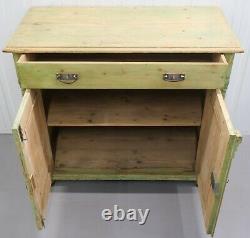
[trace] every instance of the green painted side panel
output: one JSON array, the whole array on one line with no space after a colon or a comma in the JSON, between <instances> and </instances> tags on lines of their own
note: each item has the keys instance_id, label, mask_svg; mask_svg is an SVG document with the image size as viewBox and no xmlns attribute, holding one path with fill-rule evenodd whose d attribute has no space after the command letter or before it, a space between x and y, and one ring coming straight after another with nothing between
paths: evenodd
<instances>
[{"instance_id":1,"label":"green painted side panel","mask_svg":"<svg viewBox=\"0 0 250 238\"><path fill-rule=\"evenodd\" d=\"M226 74L226 78L224 88L223 87L222 92L223 96L227 95L226 94L227 89L229 84L230 78L231 73L234 59L234 54L225 54L226 60L227 58L228 66Z\"/></svg>"}]
</instances>

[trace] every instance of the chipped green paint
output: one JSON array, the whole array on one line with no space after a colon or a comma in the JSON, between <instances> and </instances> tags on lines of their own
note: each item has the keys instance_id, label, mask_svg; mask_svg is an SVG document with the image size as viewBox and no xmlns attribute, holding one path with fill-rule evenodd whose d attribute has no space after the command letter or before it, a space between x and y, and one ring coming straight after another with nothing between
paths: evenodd
<instances>
[{"instance_id":1,"label":"chipped green paint","mask_svg":"<svg viewBox=\"0 0 250 238\"><path fill-rule=\"evenodd\" d=\"M22 54L14 53L13 52L13 56L16 72L19 86L21 90L22 95L24 95L25 91L25 89L21 87L20 78L19 73L17 69L17 62L21 55Z\"/></svg>"},{"instance_id":2,"label":"chipped green paint","mask_svg":"<svg viewBox=\"0 0 250 238\"><path fill-rule=\"evenodd\" d=\"M226 78L226 74L228 66L227 62L83 62L65 62L27 61L29 62L23 61L17 62L17 69L22 89L23 88L33 88L62 89L210 89L223 88ZM79 75L79 79L73 83L69 84L62 83L56 79L56 74L62 72L62 71L66 73L74 73ZM185 73L186 79L179 82L168 82L163 80L163 73L170 72Z\"/></svg>"},{"instance_id":3,"label":"chipped green paint","mask_svg":"<svg viewBox=\"0 0 250 238\"><path fill-rule=\"evenodd\" d=\"M229 83L231 73L234 59L234 54L225 54L226 60L227 58L228 66L225 79L225 84L223 89L222 90L222 94L224 98L226 94L226 93Z\"/></svg>"},{"instance_id":4,"label":"chipped green paint","mask_svg":"<svg viewBox=\"0 0 250 238\"><path fill-rule=\"evenodd\" d=\"M219 189L217 193L215 195L215 200L212 211L211 216L210 222L207 229L207 233L212 235L213 237L219 213L226 185L230 168L232 160L237 149L242 140L241 136L237 131L236 134L230 136L230 139L229 139L227 152L225 157L222 169L219 180Z\"/></svg>"}]
</instances>

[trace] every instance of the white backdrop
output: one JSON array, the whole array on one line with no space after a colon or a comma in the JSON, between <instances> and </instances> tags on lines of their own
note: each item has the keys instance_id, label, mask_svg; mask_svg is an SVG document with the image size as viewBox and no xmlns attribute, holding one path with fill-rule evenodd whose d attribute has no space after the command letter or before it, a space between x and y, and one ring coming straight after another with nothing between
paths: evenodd
<instances>
[{"instance_id":1,"label":"white backdrop","mask_svg":"<svg viewBox=\"0 0 250 238\"><path fill-rule=\"evenodd\" d=\"M240 39L242 46L245 50L245 54L240 54L236 56L231 78L230 85L227 93L226 100L235 127L241 130L242 134L250 134L250 108L250 92L250 82L247 75L250 75L249 59L250 41L250 1L242 0L164 0L81 0L17 0L0 0L0 49L3 49L7 40L14 31L23 16L29 7L33 6L72 5L90 6L111 5L217 5L221 7L225 14L234 31ZM13 63L11 55L0 53L0 133L11 133L11 125L13 121L21 99L20 91L18 86Z\"/></svg>"}]
</instances>

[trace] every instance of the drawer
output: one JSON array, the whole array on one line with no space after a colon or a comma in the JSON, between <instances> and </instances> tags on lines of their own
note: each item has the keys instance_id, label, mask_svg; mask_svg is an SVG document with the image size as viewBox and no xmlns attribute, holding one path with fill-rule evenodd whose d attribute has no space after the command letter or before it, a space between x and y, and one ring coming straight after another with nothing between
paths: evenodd
<instances>
[{"instance_id":1,"label":"drawer","mask_svg":"<svg viewBox=\"0 0 250 238\"><path fill-rule=\"evenodd\" d=\"M197 182L207 233L213 233L218 215L228 174L233 156L241 137L233 127L222 96L220 90L122 90L68 90L32 90L26 90L13 127L13 132L26 178L27 188L34 208L38 229L44 226L45 213L52 181L61 180L182 180Z\"/></svg>"},{"instance_id":2,"label":"drawer","mask_svg":"<svg viewBox=\"0 0 250 238\"><path fill-rule=\"evenodd\" d=\"M208 89L223 88L225 84L228 65L226 58L223 54L160 54L156 53L140 54L125 54L120 53L112 54L105 53L101 54L42 54L22 54L16 64L20 83L22 88L45 88L86 89L104 89L108 88L113 89Z\"/></svg>"}]
</instances>

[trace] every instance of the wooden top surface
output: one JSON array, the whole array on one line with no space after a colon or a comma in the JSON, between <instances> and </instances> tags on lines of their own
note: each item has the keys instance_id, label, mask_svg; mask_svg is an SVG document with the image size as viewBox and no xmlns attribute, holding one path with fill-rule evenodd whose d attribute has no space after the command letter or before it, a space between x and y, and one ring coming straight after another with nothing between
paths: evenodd
<instances>
[{"instance_id":1,"label":"wooden top surface","mask_svg":"<svg viewBox=\"0 0 250 238\"><path fill-rule=\"evenodd\" d=\"M74 52L78 53L89 52L185 52L205 52L234 53L243 51L238 41L235 37L225 19L220 9L216 7L166 7L161 6L159 7L52 7L38 7L30 9L3 51L8 52L24 53L35 52L62 52L67 53Z\"/></svg>"}]
</instances>

